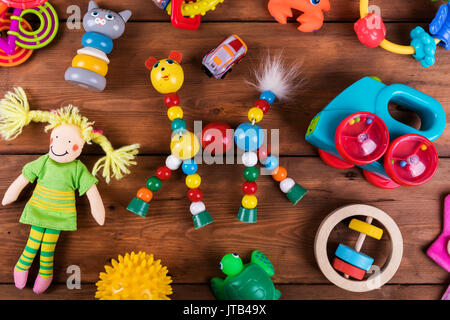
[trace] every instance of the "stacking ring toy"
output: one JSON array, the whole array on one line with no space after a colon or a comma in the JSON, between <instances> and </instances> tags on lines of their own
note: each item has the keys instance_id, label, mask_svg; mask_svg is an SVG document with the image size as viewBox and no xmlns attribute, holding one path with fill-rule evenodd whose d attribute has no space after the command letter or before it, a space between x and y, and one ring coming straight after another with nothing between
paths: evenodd
<instances>
[{"instance_id":1,"label":"stacking ring toy","mask_svg":"<svg viewBox=\"0 0 450 320\"><path fill-rule=\"evenodd\" d=\"M321 271L329 281L346 290L356 292L365 292L380 288L392 278L398 269L400 265L403 253L403 241L401 233L398 227L392 218L383 211L372 206L366 205L350 205L338 209L329 214L320 225L315 238L314 251L316 260ZM374 218L384 226L391 240L391 252L380 272L374 274L363 280L367 271L370 272L374 259L360 252L367 235L380 241L383 234L383 230L371 224ZM359 237L354 248L341 244L338 246L333 264L329 261L327 250L328 239L332 230L343 220L353 216L366 216L366 222L353 218L349 225L349 228L360 233Z\"/></svg>"},{"instance_id":2,"label":"stacking ring toy","mask_svg":"<svg viewBox=\"0 0 450 320\"><path fill-rule=\"evenodd\" d=\"M188 2L184 0L153 0L156 5L161 9L166 11L171 17L171 21L173 25L177 28L192 30L196 30L200 25L201 20L201 16L203 16L209 11L215 10L216 6L225 0L202 0L192 1Z\"/></svg>"},{"instance_id":3,"label":"stacking ring toy","mask_svg":"<svg viewBox=\"0 0 450 320\"><path fill-rule=\"evenodd\" d=\"M21 9L27 9L40 6L46 2L48 0L2 0L3 3L9 7Z\"/></svg>"},{"instance_id":4,"label":"stacking ring toy","mask_svg":"<svg viewBox=\"0 0 450 320\"><path fill-rule=\"evenodd\" d=\"M13 54L9 55L4 52L5 51L0 50L0 67L13 67L21 64L25 62L32 55L33 51L32 49L28 49L22 48L18 46L15 46ZM0 18L0 32L3 31L9 30L11 21L10 18L11 14L7 13ZM24 18L21 23L24 29L30 31L33 29Z\"/></svg>"},{"instance_id":5,"label":"stacking ring toy","mask_svg":"<svg viewBox=\"0 0 450 320\"><path fill-rule=\"evenodd\" d=\"M355 24L354 28L360 41L367 46L373 48L378 46L390 52L398 54L411 55L420 62L423 67L429 67L435 64L436 44L444 46L448 50L450 47L450 33L448 21L449 15L448 16L449 4L443 4L438 11L436 16L430 25L430 31L431 35L426 32L422 27L417 27L411 31L410 35L412 39L410 46L396 44L385 39L386 33L386 29L381 17L375 13L369 13L369 0L360 0L360 18Z\"/></svg>"}]
</instances>

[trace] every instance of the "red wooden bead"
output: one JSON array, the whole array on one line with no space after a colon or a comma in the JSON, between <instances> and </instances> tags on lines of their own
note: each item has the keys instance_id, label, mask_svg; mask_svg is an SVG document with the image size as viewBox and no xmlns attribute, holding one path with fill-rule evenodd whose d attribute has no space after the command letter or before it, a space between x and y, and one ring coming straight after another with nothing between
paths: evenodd
<instances>
[{"instance_id":1,"label":"red wooden bead","mask_svg":"<svg viewBox=\"0 0 450 320\"><path fill-rule=\"evenodd\" d=\"M203 193L200 188L196 188L194 189L190 189L188 192L188 197L191 202L197 202L202 200L203 194Z\"/></svg>"},{"instance_id":2,"label":"red wooden bead","mask_svg":"<svg viewBox=\"0 0 450 320\"><path fill-rule=\"evenodd\" d=\"M170 178L171 174L171 170L166 166L161 166L163 167L158 168L156 172L156 176L161 180L168 180Z\"/></svg>"},{"instance_id":3,"label":"red wooden bead","mask_svg":"<svg viewBox=\"0 0 450 320\"><path fill-rule=\"evenodd\" d=\"M260 99L258 100L257 100L254 106L260 108L263 112L264 114L268 112L270 108L270 107L269 103L266 100Z\"/></svg>"},{"instance_id":4,"label":"red wooden bead","mask_svg":"<svg viewBox=\"0 0 450 320\"><path fill-rule=\"evenodd\" d=\"M179 106L180 104L180 100L179 96L175 93L171 93L166 95L164 101L167 108L169 108L173 106Z\"/></svg>"},{"instance_id":5,"label":"red wooden bead","mask_svg":"<svg viewBox=\"0 0 450 320\"><path fill-rule=\"evenodd\" d=\"M258 153L258 157L260 161L261 161L265 160L268 156L268 150L266 146L263 145L259 148Z\"/></svg>"},{"instance_id":6,"label":"red wooden bead","mask_svg":"<svg viewBox=\"0 0 450 320\"><path fill-rule=\"evenodd\" d=\"M252 195L256 193L257 189L257 184L254 182L248 181L243 184L242 189L244 193L244 194L248 195Z\"/></svg>"},{"instance_id":7,"label":"red wooden bead","mask_svg":"<svg viewBox=\"0 0 450 320\"><path fill-rule=\"evenodd\" d=\"M337 270L351 277L356 279L361 280L363 279L365 274L365 270L356 267L341 260L337 258L335 258L333 262L333 267Z\"/></svg>"}]
</instances>

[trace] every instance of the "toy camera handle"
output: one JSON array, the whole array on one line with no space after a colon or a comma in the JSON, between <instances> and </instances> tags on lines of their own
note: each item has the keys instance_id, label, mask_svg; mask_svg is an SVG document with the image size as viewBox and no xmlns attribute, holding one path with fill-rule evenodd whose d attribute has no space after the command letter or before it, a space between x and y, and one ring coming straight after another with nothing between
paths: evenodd
<instances>
[{"instance_id":1,"label":"toy camera handle","mask_svg":"<svg viewBox=\"0 0 450 320\"><path fill-rule=\"evenodd\" d=\"M375 105L375 113L381 117L385 122L389 129L391 138L395 139L401 135L413 133L424 136L431 141L435 140L444 132L446 121L446 115L440 103L434 98L408 86L401 84L394 84L384 87L378 94ZM389 114L388 106L391 101L403 106L412 111L416 112L419 116L421 120L421 128L418 130L395 119Z\"/></svg>"},{"instance_id":2,"label":"toy camera handle","mask_svg":"<svg viewBox=\"0 0 450 320\"><path fill-rule=\"evenodd\" d=\"M184 17L182 13L181 8L182 5L184 0L172 0L171 15L171 21L174 26L181 29L194 30L195 30L200 26L201 20L201 16L197 15L193 18L188 17Z\"/></svg>"}]
</instances>

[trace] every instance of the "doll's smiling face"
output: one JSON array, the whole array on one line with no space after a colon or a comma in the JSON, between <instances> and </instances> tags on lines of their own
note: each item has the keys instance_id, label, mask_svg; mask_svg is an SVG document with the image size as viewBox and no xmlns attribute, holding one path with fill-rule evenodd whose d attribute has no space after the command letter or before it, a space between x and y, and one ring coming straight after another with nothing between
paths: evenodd
<instances>
[{"instance_id":1,"label":"doll's smiling face","mask_svg":"<svg viewBox=\"0 0 450 320\"><path fill-rule=\"evenodd\" d=\"M53 160L60 163L67 163L77 159L80 155L84 146L85 142L81 136L79 128L76 126L68 124L64 124L57 127L52 130L50 141L49 153L49 157Z\"/></svg>"}]
</instances>

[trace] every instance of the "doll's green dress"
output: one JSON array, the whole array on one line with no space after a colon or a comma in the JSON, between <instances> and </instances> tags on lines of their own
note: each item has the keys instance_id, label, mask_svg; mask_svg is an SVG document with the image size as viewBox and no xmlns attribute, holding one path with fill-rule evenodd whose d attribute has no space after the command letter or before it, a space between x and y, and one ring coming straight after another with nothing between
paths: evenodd
<instances>
[{"instance_id":1,"label":"doll's green dress","mask_svg":"<svg viewBox=\"0 0 450 320\"><path fill-rule=\"evenodd\" d=\"M37 180L37 184L32 196L26 205L20 219L21 223L32 225L39 227L65 231L73 231L77 229L77 216L75 202L75 190L79 191L80 196L84 195L98 180L93 176L82 162L78 159L68 163L60 163L53 160L47 154L25 165L22 171L23 176L32 183Z\"/></svg>"}]
</instances>

